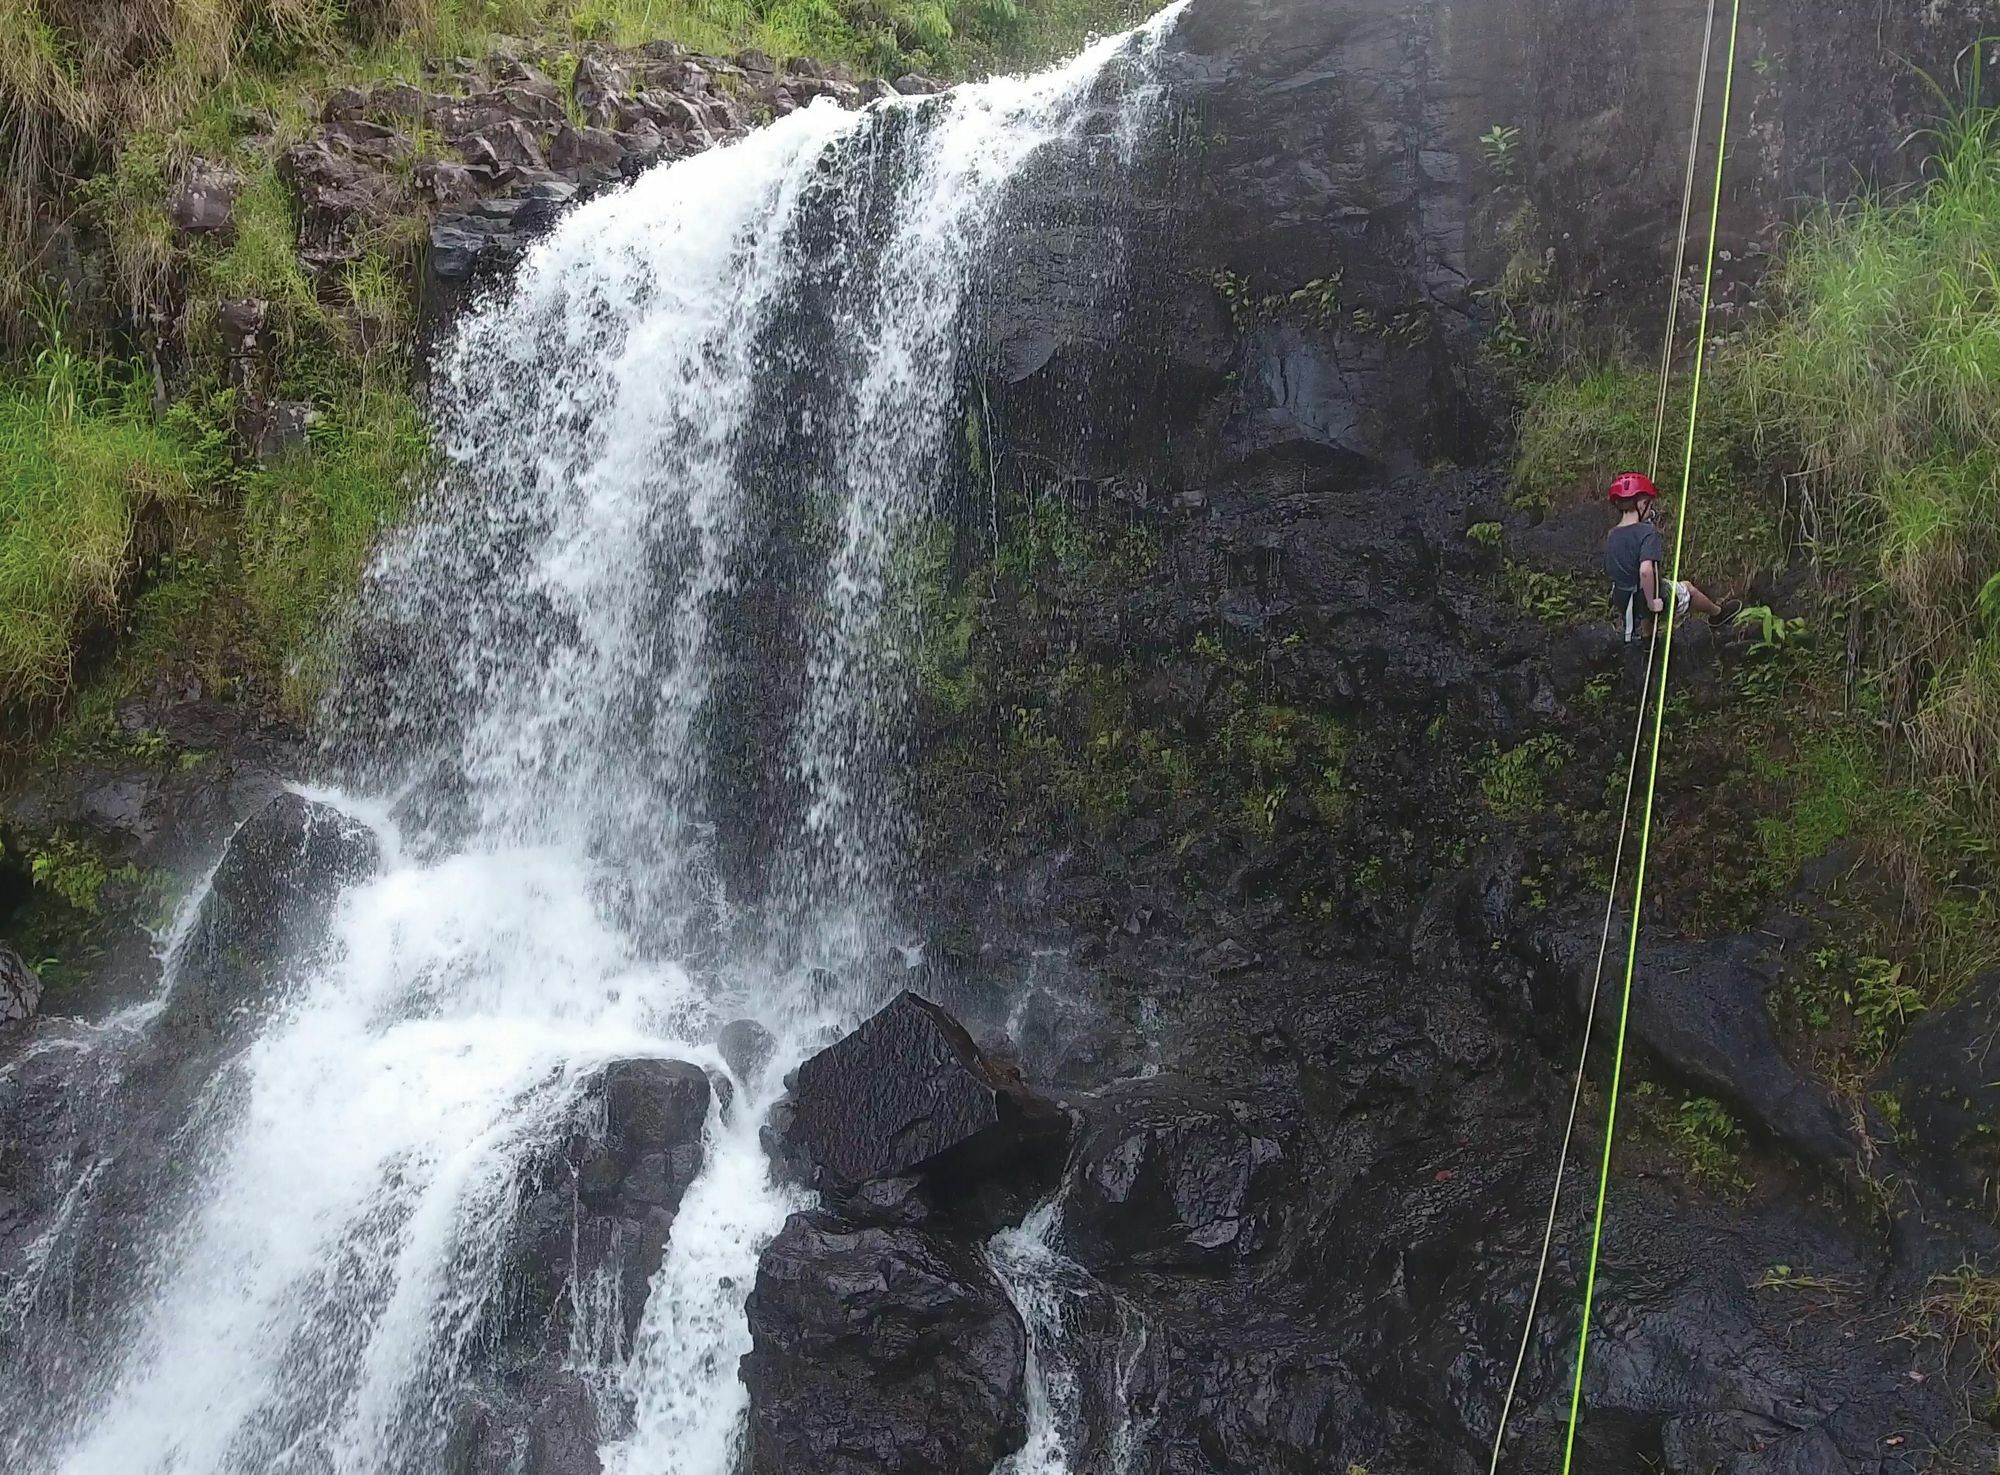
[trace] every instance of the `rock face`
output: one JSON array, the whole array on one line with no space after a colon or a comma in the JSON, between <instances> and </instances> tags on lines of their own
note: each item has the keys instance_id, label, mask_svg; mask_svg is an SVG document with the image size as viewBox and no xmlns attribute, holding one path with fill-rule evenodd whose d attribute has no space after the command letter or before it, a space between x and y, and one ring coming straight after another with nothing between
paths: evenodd
<instances>
[{"instance_id":1,"label":"rock face","mask_svg":"<svg viewBox=\"0 0 2000 1475\"><path fill-rule=\"evenodd\" d=\"M0 1023L21 1021L31 1018L39 1005L42 993L42 982L35 971L14 948L0 943Z\"/></svg>"},{"instance_id":2,"label":"rock face","mask_svg":"<svg viewBox=\"0 0 2000 1475\"><path fill-rule=\"evenodd\" d=\"M1078 1144L1064 1199L1072 1253L1085 1268L1199 1271L1244 1263L1269 1243L1292 1186L1284 1148L1243 1104L1195 1088L1146 1082L1109 1092L1086 1107L1087 1126Z\"/></svg>"},{"instance_id":3,"label":"rock face","mask_svg":"<svg viewBox=\"0 0 2000 1475\"><path fill-rule=\"evenodd\" d=\"M906 1228L851 1228L820 1214L794 1215L761 1259L748 1313L754 1344L742 1367L752 1406L747 1466L752 1475L815 1471L833 1475L984 1475L1025 1441L1025 1332L1018 1313L976 1248Z\"/></svg>"},{"instance_id":4,"label":"rock face","mask_svg":"<svg viewBox=\"0 0 2000 1475\"><path fill-rule=\"evenodd\" d=\"M840 1200L870 1181L916 1176L928 1180L947 1196L963 1185L989 1184L1022 1172L1031 1179L1053 1154L1058 1161L1068 1123L1057 1108L993 1066L958 1023L937 1006L906 992L850 1035L800 1066L780 1131L786 1149L822 1189Z\"/></svg>"},{"instance_id":5,"label":"rock face","mask_svg":"<svg viewBox=\"0 0 2000 1475\"><path fill-rule=\"evenodd\" d=\"M238 1034L249 1010L265 1002L290 962L318 946L327 933L332 905L342 890L372 872L380 858L373 833L338 812L291 792L273 799L237 831L214 878L184 952L180 974L161 1021L170 1032L220 1039Z\"/></svg>"},{"instance_id":6,"label":"rock face","mask_svg":"<svg viewBox=\"0 0 2000 1475\"><path fill-rule=\"evenodd\" d=\"M491 1331L491 1353L482 1375L464 1395L447 1442L446 1467L454 1475L598 1475L600 1439L610 1434L591 1388L572 1369L572 1349L580 1343L605 1361L627 1357L683 1198L701 1168L710 1102L709 1078L697 1065L648 1058L609 1063L583 1097L564 1143L531 1169L524 1184Z\"/></svg>"}]
</instances>

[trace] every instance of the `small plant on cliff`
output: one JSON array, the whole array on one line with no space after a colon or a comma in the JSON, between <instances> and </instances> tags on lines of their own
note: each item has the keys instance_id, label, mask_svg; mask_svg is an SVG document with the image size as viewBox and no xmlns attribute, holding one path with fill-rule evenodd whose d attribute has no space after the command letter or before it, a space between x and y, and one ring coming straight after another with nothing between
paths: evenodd
<instances>
[{"instance_id":1,"label":"small plant on cliff","mask_svg":"<svg viewBox=\"0 0 2000 1475\"><path fill-rule=\"evenodd\" d=\"M1547 807L1547 785L1560 775L1572 751L1567 743L1552 734L1544 734L1512 749L1493 754L1481 778L1481 791L1496 817L1509 821L1528 819Z\"/></svg>"},{"instance_id":2,"label":"small plant on cliff","mask_svg":"<svg viewBox=\"0 0 2000 1475\"><path fill-rule=\"evenodd\" d=\"M52 893L78 911L93 914L99 911L101 890L111 878L111 873L96 850L85 842L57 835L30 854L30 869L33 885Z\"/></svg>"},{"instance_id":3,"label":"small plant on cliff","mask_svg":"<svg viewBox=\"0 0 2000 1475\"><path fill-rule=\"evenodd\" d=\"M1942 1342L1949 1351L1968 1346L1986 1384L1987 1406L1981 1411L1988 1419L2000 1413L2000 1349L2000 1277L1969 1264L1948 1275L1933 1277L1928 1293L1900 1334L1907 1340Z\"/></svg>"},{"instance_id":4,"label":"small plant on cliff","mask_svg":"<svg viewBox=\"0 0 2000 1475\"><path fill-rule=\"evenodd\" d=\"M1478 140L1482 156L1489 169L1498 177L1511 181L1518 176L1520 168L1522 135L1518 128L1496 124L1487 130Z\"/></svg>"},{"instance_id":5,"label":"small plant on cliff","mask_svg":"<svg viewBox=\"0 0 2000 1475\"><path fill-rule=\"evenodd\" d=\"M1711 1098L1695 1097L1683 1101L1675 1115L1671 1131L1687 1159L1691 1178L1698 1182L1706 1182L1746 1192L1751 1185L1742 1171L1741 1154L1744 1143L1743 1129L1725 1107Z\"/></svg>"}]
</instances>

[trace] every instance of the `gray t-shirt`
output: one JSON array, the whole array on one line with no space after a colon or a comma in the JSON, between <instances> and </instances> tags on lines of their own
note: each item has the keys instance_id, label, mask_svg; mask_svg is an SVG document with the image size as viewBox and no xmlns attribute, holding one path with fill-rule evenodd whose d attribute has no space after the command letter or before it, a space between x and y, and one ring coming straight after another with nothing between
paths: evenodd
<instances>
[{"instance_id":1,"label":"gray t-shirt","mask_svg":"<svg viewBox=\"0 0 2000 1475\"><path fill-rule=\"evenodd\" d=\"M1663 563L1662 543L1658 529L1653 523L1643 521L1634 525L1622 525L1613 529L1606 542L1605 556L1606 568L1614 589L1613 604L1622 605L1631 594L1641 589L1640 569L1645 562Z\"/></svg>"}]
</instances>

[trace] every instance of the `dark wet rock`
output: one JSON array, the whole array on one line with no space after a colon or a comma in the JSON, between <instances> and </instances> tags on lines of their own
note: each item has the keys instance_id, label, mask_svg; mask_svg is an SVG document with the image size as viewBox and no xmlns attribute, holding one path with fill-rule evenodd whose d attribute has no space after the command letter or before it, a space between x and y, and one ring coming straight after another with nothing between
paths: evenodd
<instances>
[{"instance_id":1,"label":"dark wet rock","mask_svg":"<svg viewBox=\"0 0 2000 1475\"><path fill-rule=\"evenodd\" d=\"M318 413L308 401L278 401L268 406L252 441L253 455L260 465L268 466L307 447L311 426L318 418Z\"/></svg>"},{"instance_id":2,"label":"dark wet rock","mask_svg":"<svg viewBox=\"0 0 2000 1475\"><path fill-rule=\"evenodd\" d=\"M39 1005L43 990L42 982L35 970L13 946L0 941L0 1024L19 1022L33 1017Z\"/></svg>"},{"instance_id":3,"label":"dark wet rock","mask_svg":"<svg viewBox=\"0 0 2000 1475\"><path fill-rule=\"evenodd\" d=\"M629 1060L610 1063L585 1096L566 1142L533 1170L522 1193L509 1278L514 1297L506 1316L508 1342L530 1356L560 1359L580 1309L573 1303L574 1288L607 1280L615 1291L614 1305L595 1309L614 1324L600 1329L629 1347L683 1197L700 1171L711 1090L707 1076L697 1065L661 1060Z\"/></svg>"},{"instance_id":4,"label":"dark wet rock","mask_svg":"<svg viewBox=\"0 0 2000 1475\"><path fill-rule=\"evenodd\" d=\"M786 1151L818 1186L838 1197L872 1180L914 1176L930 1180L948 1195L963 1187L1045 1179L1059 1160L1068 1125L1060 1110L990 1062L956 1021L935 1005L906 992L848 1036L800 1066L780 1131Z\"/></svg>"},{"instance_id":5,"label":"dark wet rock","mask_svg":"<svg viewBox=\"0 0 2000 1475\"><path fill-rule=\"evenodd\" d=\"M1801 1076L1782 1055L1771 1022L1765 996L1780 974L1779 934L1767 933L1715 943L1643 942L1633 991L1630 1022L1633 1039L1669 1074L1698 1092L1721 1099L1770 1137L1818 1167L1839 1171L1852 1167L1859 1147L1844 1117L1825 1088ZM1542 957L1562 971L1579 1006L1587 998L1600 941L1598 927L1545 935L1535 944ZM1622 990L1622 969L1607 963L1603 997L1612 998ZM1623 937L1623 922L1614 924L1614 936Z\"/></svg>"},{"instance_id":6,"label":"dark wet rock","mask_svg":"<svg viewBox=\"0 0 2000 1475\"><path fill-rule=\"evenodd\" d=\"M843 1219L854 1224L884 1227L922 1227L937 1215L937 1209L922 1180L906 1177L871 1181L841 1201L841 1214Z\"/></svg>"},{"instance_id":7,"label":"dark wet rock","mask_svg":"<svg viewBox=\"0 0 2000 1475\"><path fill-rule=\"evenodd\" d=\"M502 1384L470 1394L458 1407L443 1446L444 1475L601 1475L600 1427L594 1396L579 1375L565 1372L532 1377L518 1384Z\"/></svg>"},{"instance_id":8,"label":"dark wet rock","mask_svg":"<svg viewBox=\"0 0 2000 1475\"><path fill-rule=\"evenodd\" d=\"M790 1475L803 1470L835 1475L989 1475L995 1463L1025 1442L1025 1336L1021 1318L978 1249L909 1228L849 1228L820 1214L795 1214L764 1253L747 1309L753 1346L741 1365L751 1402L747 1463L748 1475Z\"/></svg>"},{"instance_id":9,"label":"dark wet rock","mask_svg":"<svg viewBox=\"0 0 2000 1475\"><path fill-rule=\"evenodd\" d=\"M908 73L895 79L892 85L897 93L907 96L935 94L944 91L944 84L933 78L916 73Z\"/></svg>"},{"instance_id":10,"label":"dark wet rock","mask_svg":"<svg viewBox=\"0 0 2000 1475\"><path fill-rule=\"evenodd\" d=\"M1288 1204L1294 1173L1278 1129L1259 1123L1249 1105L1185 1083L1153 1080L1117 1088L1082 1104L1085 1122L1065 1184L1062 1224L1077 1261L1092 1270L1200 1270L1244 1262L1269 1245Z\"/></svg>"},{"instance_id":11,"label":"dark wet rock","mask_svg":"<svg viewBox=\"0 0 2000 1475\"><path fill-rule=\"evenodd\" d=\"M594 170L616 170L626 157L627 149L619 136L601 128L589 127L578 129L565 123L555 134L549 146L547 160L548 166L561 173L577 173Z\"/></svg>"},{"instance_id":12,"label":"dark wet rock","mask_svg":"<svg viewBox=\"0 0 2000 1475\"><path fill-rule=\"evenodd\" d=\"M572 96L579 111L589 125L600 128L610 128L617 120L616 100L627 91L627 78L623 68L602 54L591 53L580 58L572 82Z\"/></svg>"},{"instance_id":13,"label":"dark wet rock","mask_svg":"<svg viewBox=\"0 0 2000 1475\"><path fill-rule=\"evenodd\" d=\"M469 165L499 171L507 169L546 170L549 166L534 131L519 120L510 118L480 131L465 133L456 139L457 147Z\"/></svg>"},{"instance_id":14,"label":"dark wet rock","mask_svg":"<svg viewBox=\"0 0 2000 1475\"><path fill-rule=\"evenodd\" d=\"M2000 972L1990 972L1977 979L1956 1002L1919 1021L1897 1051L1879 1082L1896 1100L1911 1163L1958 1207L1991 1211L1993 1185L2000 1180Z\"/></svg>"},{"instance_id":15,"label":"dark wet rock","mask_svg":"<svg viewBox=\"0 0 2000 1475\"><path fill-rule=\"evenodd\" d=\"M190 163L169 193L167 204L168 215L176 230L187 236L222 236L232 231L235 200L241 185L239 177L231 170L206 160L196 159Z\"/></svg>"},{"instance_id":16,"label":"dark wet rock","mask_svg":"<svg viewBox=\"0 0 2000 1475\"><path fill-rule=\"evenodd\" d=\"M353 258L360 250L359 239L368 227L382 222L389 208L390 188L384 176L365 164L336 151L323 140L311 140L288 148L279 158L278 174L299 202L300 219L299 258L314 272Z\"/></svg>"},{"instance_id":17,"label":"dark wet rock","mask_svg":"<svg viewBox=\"0 0 2000 1475\"><path fill-rule=\"evenodd\" d=\"M379 846L372 832L339 812L291 792L274 799L236 831L213 878L185 947L176 984L161 1016L161 1027L171 1034L213 1039L234 1037L247 1014L267 1002L292 960L314 950L327 935L334 903L344 889L371 874L379 863Z\"/></svg>"},{"instance_id":18,"label":"dark wet rock","mask_svg":"<svg viewBox=\"0 0 2000 1475\"><path fill-rule=\"evenodd\" d=\"M732 1074L747 1087L755 1088L776 1049L776 1043L768 1030L753 1020L741 1019L727 1023L719 1033L716 1046Z\"/></svg>"}]
</instances>

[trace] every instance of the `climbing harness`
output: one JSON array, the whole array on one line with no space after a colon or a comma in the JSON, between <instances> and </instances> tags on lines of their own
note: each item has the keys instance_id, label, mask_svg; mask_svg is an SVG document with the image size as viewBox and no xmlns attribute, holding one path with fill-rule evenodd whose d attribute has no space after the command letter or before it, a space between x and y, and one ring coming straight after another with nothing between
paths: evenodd
<instances>
[{"instance_id":1,"label":"climbing harness","mask_svg":"<svg viewBox=\"0 0 2000 1475\"><path fill-rule=\"evenodd\" d=\"M1647 861L1649 854L1664 722L1666 682L1678 601L1669 601L1664 648L1656 620L1648 651L1645 690L1651 692L1655 662L1660 670L1644 813L1636 865L1628 947L1608 1111L1562 1465L1563 1475L1572 1469L1622 1074ZM1554 1177L1545 1231L1523 1331L1494 1438L1489 1475L1496 1475L1547 1275L1564 1178L1579 1116L1586 1066L1597 1017L1646 724L1647 714L1642 700L1636 720L1612 876L1568 1117ZM1672 578L1679 584L1717 252L1719 221L1743 0L1733 0L1700 318L1688 417L1682 483L1678 504ZM1696 93L1665 343L1663 348L1649 478L1658 478L1670 398L1673 355L1678 326L1681 280L1685 267L1719 0L1709 0Z\"/></svg>"}]
</instances>

